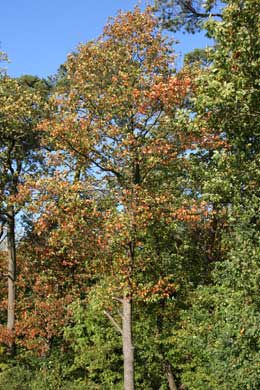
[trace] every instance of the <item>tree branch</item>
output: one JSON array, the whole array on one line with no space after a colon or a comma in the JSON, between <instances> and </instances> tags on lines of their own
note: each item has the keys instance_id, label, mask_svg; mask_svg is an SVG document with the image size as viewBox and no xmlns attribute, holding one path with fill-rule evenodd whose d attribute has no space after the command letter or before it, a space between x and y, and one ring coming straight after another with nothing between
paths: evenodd
<instances>
[{"instance_id":1,"label":"tree branch","mask_svg":"<svg viewBox=\"0 0 260 390\"><path fill-rule=\"evenodd\" d=\"M181 1L182 4L184 8L185 9L191 13L193 15L197 17L205 18L210 16L215 17L222 17L222 14L216 13L203 13L196 10L193 6L191 1Z\"/></svg>"},{"instance_id":2,"label":"tree branch","mask_svg":"<svg viewBox=\"0 0 260 390\"><path fill-rule=\"evenodd\" d=\"M123 333L121 328L114 319L109 312L104 310L103 312L105 315L111 322L114 326L117 331L122 335Z\"/></svg>"}]
</instances>

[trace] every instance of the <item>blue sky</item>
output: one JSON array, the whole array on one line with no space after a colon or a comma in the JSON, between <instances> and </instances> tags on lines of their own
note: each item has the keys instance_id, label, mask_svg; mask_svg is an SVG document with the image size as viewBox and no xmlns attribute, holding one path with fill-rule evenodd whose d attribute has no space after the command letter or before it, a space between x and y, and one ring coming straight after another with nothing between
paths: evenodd
<instances>
[{"instance_id":1,"label":"blue sky","mask_svg":"<svg viewBox=\"0 0 260 390\"><path fill-rule=\"evenodd\" d=\"M80 42L85 42L98 36L101 32L109 16L114 16L119 9L126 10L132 9L137 4L138 0L19 0L4 0L1 5L1 15L0 34L1 50L7 53L11 62L8 66L8 73L12 76L17 77L23 74L28 74L37 75L43 77L54 74L61 63L65 62L67 54L76 48ZM202 34L197 36L179 35L175 37L182 41L176 48L177 53L189 51L196 47L202 47L207 44Z\"/></svg>"}]
</instances>

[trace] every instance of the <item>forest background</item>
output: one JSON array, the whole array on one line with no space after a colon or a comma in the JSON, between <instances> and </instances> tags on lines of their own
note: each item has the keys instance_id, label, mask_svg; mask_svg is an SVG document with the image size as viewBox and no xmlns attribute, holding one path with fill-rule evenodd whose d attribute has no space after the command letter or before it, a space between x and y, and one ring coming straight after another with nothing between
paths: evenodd
<instances>
[{"instance_id":1,"label":"forest background","mask_svg":"<svg viewBox=\"0 0 260 390\"><path fill-rule=\"evenodd\" d=\"M44 78L32 75L11 77L2 69L0 81L0 213L2 249L0 260L1 273L0 334L0 389L169 389L173 390L256 389L260 388L259 349L259 100L260 5L258 0L193 1L179 0L160 0L151 6L120 12L106 24L102 34L74 49L55 75ZM193 50L177 63L174 37L184 31L188 38L194 34L205 34L212 46ZM3 68L7 57L2 52Z\"/></svg>"}]
</instances>

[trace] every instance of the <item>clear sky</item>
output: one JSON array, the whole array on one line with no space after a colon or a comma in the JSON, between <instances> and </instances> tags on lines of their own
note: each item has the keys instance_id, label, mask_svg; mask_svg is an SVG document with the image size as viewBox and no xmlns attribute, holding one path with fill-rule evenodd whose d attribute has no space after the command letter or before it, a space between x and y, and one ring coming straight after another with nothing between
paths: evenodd
<instances>
[{"instance_id":1,"label":"clear sky","mask_svg":"<svg viewBox=\"0 0 260 390\"><path fill-rule=\"evenodd\" d=\"M54 74L60 65L65 62L67 54L76 48L80 42L85 42L98 36L101 32L109 16L115 16L119 9L126 10L132 9L138 2L138 0L20 0L4 0L1 5L0 40L1 44L0 49L8 54L11 64L8 65L8 73L15 77L25 74L37 75L43 77ZM187 35L178 35L176 38L182 42L176 47L176 51L184 53L196 47L202 47L206 45L206 42L202 35L192 37Z\"/></svg>"}]
</instances>

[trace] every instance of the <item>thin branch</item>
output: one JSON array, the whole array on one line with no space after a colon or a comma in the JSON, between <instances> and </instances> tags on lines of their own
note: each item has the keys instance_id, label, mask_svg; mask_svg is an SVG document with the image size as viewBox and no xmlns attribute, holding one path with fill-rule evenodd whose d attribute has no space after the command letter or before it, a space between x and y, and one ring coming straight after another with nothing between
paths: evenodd
<instances>
[{"instance_id":1,"label":"thin branch","mask_svg":"<svg viewBox=\"0 0 260 390\"><path fill-rule=\"evenodd\" d=\"M0 245L5 241L6 237L6 235L3 237L2 237L4 232L1 231L0 236Z\"/></svg>"},{"instance_id":2,"label":"thin branch","mask_svg":"<svg viewBox=\"0 0 260 390\"><path fill-rule=\"evenodd\" d=\"M68 140L64 138L63 139L74 152L88 160L100 169L105 172L109 172L113 173L116 177L121 178L122 178L122 175L118 172L111 168L107 168L103 167L88 155L82 152L73 146L73 144ZM93 151L93 153L97 153L99 152ZM61 138L62 140L62 137Z\"/></svg>"},{"instance_id":3,"label":"thin branch","mask_svg":"<svg viewBox=\"0 0 260 390\"><path fill-rule=\"evenodd\" d=\"M113 173L116 177L121 178L122 178L122 175L118 172L116 171L112 168L107 168L103 167L93 159L91 158L88 159L97 167L104 172L109 172Z\"/></svg>"},{"instance_id":4,"label":"thin branch","mask_svg":"<svg viewBox=\"0 0 260 390\"><path fill-rule=\"evenodd\" d=\"M216 13L203 13L198 11L193 7L191 2L189 1L182 1L182 3L183 7L187 9L190 13L197 17L205 18L210 16L215 17L222 17L222 14Z\"/></svg>"},{"instance_id":5,"label":"thin branch","mask_svg":"<svg viewBox=\"0 0 260 390\"><path fill-rule=\"evenodd\" d=\"M111 322L114 326L117 331L122 335L123 333L121 328L114 319L109 312L108 312L104 310L103 312L105 315Z\"/></svg>"}]
</instances>

